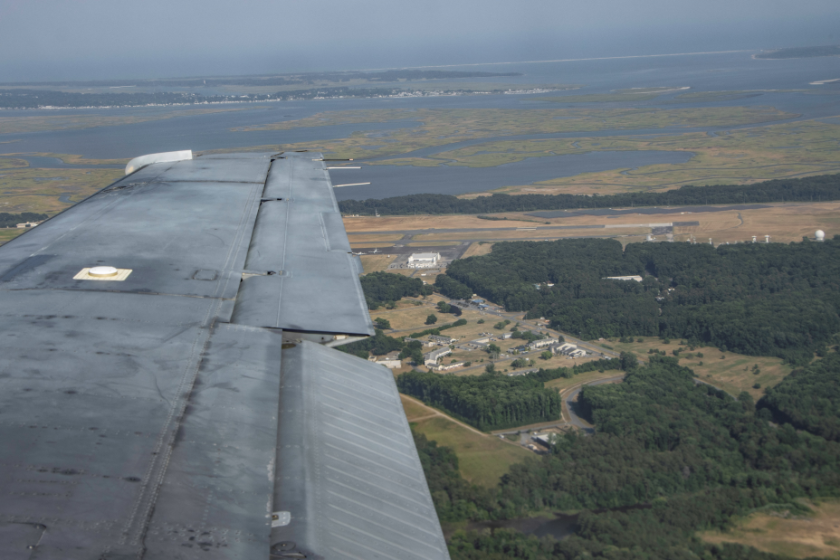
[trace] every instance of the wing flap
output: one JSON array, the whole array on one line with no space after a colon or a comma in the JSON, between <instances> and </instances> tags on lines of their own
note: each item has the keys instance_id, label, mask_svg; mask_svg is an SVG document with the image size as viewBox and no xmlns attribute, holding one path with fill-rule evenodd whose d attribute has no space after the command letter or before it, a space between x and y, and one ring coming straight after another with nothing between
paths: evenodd
<instances>
[{"instance_id":1,"label":"wing flap","mask_svg":"<svg viewBox=\"0 0 840 560\"><path fill-rule=\"evenodd\" d=\"M291 153L273 162L268 175L245 266L249 274L242 281L231 321L240 324L304 332L370 335L374 332L358 278L359 270L357 260L353 257L329 179L322 162L314 161L311 153Z\"/></svg>"},{"instance_id":2,"label":"wing flap","mask_svg":"<svg viewBox=\"0 0 840 560\"><path fill-rule=\"evenodd\" d=\"M398 558L402 560L448 559L448 552L392 374L387 369L350 355L309 342L302 342L295 347L284 350L275 497L275 511L288 513L288 524L272 529L272 544L276 550L294 550L315 558Z\"/></svg>"},{"instance_id":3,"label":"wing flap","mask_svg":"<svg viewBox=\"0 0 840 560\"><path fill-rule=\"evenodd\" d=\"M161 484L145 539L146 558L194 558L221 559L266 558L266 540L270 529L271 497L273 485L281 359L281 335L262 329L222 324L217 326L206 349L192 393L173 443L168 468Z\"/></svg>"}]
</instances>

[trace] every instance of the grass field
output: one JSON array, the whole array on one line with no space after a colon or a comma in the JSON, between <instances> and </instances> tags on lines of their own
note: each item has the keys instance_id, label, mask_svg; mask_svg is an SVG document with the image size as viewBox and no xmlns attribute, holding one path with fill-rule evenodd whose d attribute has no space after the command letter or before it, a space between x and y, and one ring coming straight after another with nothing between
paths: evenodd
<instances>
[{"instance_id":1,"label":"grass field","mask_svg":"<svg viewBox=\"0 0 840 560\"><path fill-rule=\"evenodd\" d=\"M509 443L496 437L477 433L449 420L445 417L437 415L434 409L416 404L403 397L403 403L409 421L417 432L424 434L430 440L437 441L439 445L453 448L458 457L461 475L467 480L475 484L487 487L495 486L499 482L499 478L509 470L510 465L521 461L534 455L520 446ZM412 418L421 418L416 421Z\"/></svg>"},{"instance_id":2,"label":"grass field","mask_svg":"<svg viewBox=\"0 0 840 560\"><path fill-rule=\"evenodd\" d=\"M288 130L293 128L355 123L407 121L407 128L366 133L358 132L348 138L287 145L285 149L312 149L327 153L333 157L362 159L381 156L398 156L422 148L444 146L454 142L501 136L529 134L591 132L605 130L655 129L664 127L725 126L764 123L787 119L795 116L769 107L716 107L712 108L631 108L609 109L590 108L486 109L425 109L413 110L393 109L328 112L301 119L250 127L245 131ZM390 165L415 163L388 159L376 163ZM408 121L422 123L416 127L408 126Z\"/></svg>"},{"instance_id":3,"label":"grass field","mask_svg":"<svg viewBox=\"0 0 840 560\"><path fill-rule=\"evenodd\" d=\"M175 107L161 108L147 108L140 110L134 115L109 116L101 114L86 114L82 109L79 113L69 115L29 116L22 110L19 115L0 117L0 131L5 134L81 129L105 126L111 126L133 124L185 116L191 116L215 113L264 108L255 106L244 108L218 107L192 108Z\"/></svg>"},{"instance_id":4,"label":"grass field","mask_svg":"<svg viewBox=\"0 0 840 560\"><path fill-rule=\"evenodd\" d=\"M793 370L779 358L746 356L729 352L721 353L718 349L710 347L699 347L692 351L677 340L671 340L669 344L664 344L660 339L652 337L642 337L643 343L623 343L612 341L607 343L618 351L632 351L645 360L650 349L658 349L666 352L668 356L673 356L673 350L683 348L679 364L693 369L698 378L719 388L734 396L746 390L756 400L764 394L764 390L777 384ZM761 372L757 375L752 372L756 364ZM694 354L692 358L683 358L688 354ZM761 388L753 388L756 383L760 384ZM696 355L702 353L702 358Z\"/></svg>"},{"instance_id":5,"label":"grass field","mask_svg":"<svg viewBox=\"0 0 840 560\"><path fill-rule=\"evenodd\" d=\"M352 244L372 243L389 243L392 245L402 238L402 234L357 234L348 232L348 238Z\"/></svg>"},{"instance_id":6,"label":"grass field","mask_svg":"<svg viewBox=\"0 0 840 560\"><path fill-rule=\"evenodd\" d=\"M474 242L470 246L464 253L461 258L465 258L473 256L479 256L488 254L492 252L493 243Z\"/></svg>"},{"instance_id":7,"label":"grass field","mask_svg":"<svg viewBox=\"0 0 840 560\"><path fill-rule=\"evenodd\" d=\"M764 513L754 514L738 522L734 528L727 532L707 531L699 535L702 540L709 543L735 543L752 547L763 551L795 558L819 557L824 558L840 558L840 501L830 500L817 505L811 504L813 515L798 518Z\"/></svg>"},{"instance_id":8,"label":"grass field","mask_svg":"<svg viewBox=\"0 0 840 560\"><path fill-rule=\"evenodd\" d=\"M28 212L46 213L52 215L64 209L103 188L125 174L119 169L43 169L26 167L6 170L0 176L0 211L13 213ZM59 200L64 195L69 202Z\"/></svg>"},{"instance_id":9,"label":"grass field","mask_svg":"<svg viewBox=\"0 0 840 560\"><path fill-rule=\"evenodd\" d=\"M630 92L622 93L600 94L576 95L542 98L539 100L555 103L606 103L610 102L617 103L629 103L652 100L661 95L661 93L649 92Z\"/></svg>"},{"instance_id":10,"label":"grass field","mask_svg":"<svg viewBox=\"0 0 840 560\"><path fill-rule=\"evenodd\" d=\"M577 193L606 193L642 190L666 190L685 184L738 184L765 180L836 172L840 171L840 125L815 120L738 129L713 136L697 132L656 136L545 140L488 143L440 154L436 157L456 159L463 164L476 166L491 165L496 154L505 162L543 155L608 150L665 150L691 152L693 156L687 163L645 166L637 169L620 169L551 180L528 186L499 189L504 192Z\"/></svg>"},{"instance_id":11,"label":"grass field","mask_svg":"<svg viewBox=\"0 0 840 560\"><path fill-rule=\"evenodd\" d=\"M830 236L840 232L840 202L810 203L767 204L765 208L728 210L719 212L656 214L627 214L616 216L580 216L540 219L538 224L522 222L523 218L534 219L521 213L499 213L510 219L493 221L481 220L472 215L415 216L379 218L370 217L345 219L345 223L360 231L382 231L385 236L388 227L404 230L423 229L422 223L432 223L436 229L476 229L460 233L433 233L415 235L415 242L420 244L457 243L439 240L455 238L475 241L464 256L471 256L489 251L492 244L479 245L479 241L490 239L544 238L549 239L596 235L622 235L622 242L641 241L649 230L637 226L650 223L698 221L700 225L674 228L675 241L685 241L693 238L702 243L711 237L715 244L750 241L754 234L763 241L764 235L770 235L773 242L801 241L803 236L813 238L815 229L823 229ZM548 224L568 226L581 225L604 225L612 227L601 229L527 230L516 231L517 227L543 226ZM488 227L510 229L510 231L477 231ZM627 228L614 228L624 224Z\"/></svg>"},{"instance_id":12,"label":"grass field","mask_svg":"<svg viewBox=\"0 0 840 560\"><path fill-rule=\"evenodd\" d=\"M624 373L619 370L606 370L603 372L596 371L581 373L568 379L564 378L555 379L544 384L548 388L553 388L561 391L583 384L599 380L618 376Z\"/></svg>"},{"instance_id":13,"label":"grass field","mask_svg":"<svg viewBox=\"0 0 840 560\"><path fill-rule=\"evenodd\" d=\"M396 255L378 254L373 255L363 255L359 257L362 263L364 272L366 274L373 272L383 271L387 269L388 265L396 259Z\"/></svg>"},{"instance_id":14,"label":"grass field","mask_svg":"<svg viewBox=\"0 0 840 560\"><path fill-rule=\"evenodd\" d=\"M11 157L0 157L0 170L3 170L15 168L21 168L28 167L28 162L22 159Z\"/></svg>"},{"instance_id":15,"label":"grass field","mask_svg":"<svg viewBox=\"0 0 840 560\"><path fill-rule=\"evenodd\" d=\"M509 216L508 220L487 220L478 218L477 215L425 215L372 217L368 216L350 217L344 217L343 221L348 235L360 235L356 232L386 232L464 228L533 227L535 219L520 213L503 213L494 215L501 217ZM540 220L544 222L548 220Z\"/></svg>"},{"instance_id":16,"label":"grass field","mask_svg":"<svg viewBox=\"0 0 840 560\"><path fill-rule=\"evenodd\" d=\"M429 234L415 235L413 239L419 244L427 245L435 245L447 242L488 240L492 241L557 239L569 237L586 237L595 236L612 237L622 235L639 235L643 236L651 229L646 226L636 226L630 225L625 228L607 229L590 229L584 228L577 230L570 229L566 230L518 230L483 232L479 231L469 232Z\"/></svg>"},{"instance_id":17,"label":"grass field","mask_svg":"<svg viewBox=\"0 0 840 560\"><path fill-rule=\"evenodd\" d=\"M732 101L749 97L759 96L763 92L743 91L709 91L707 92L695 92L683 93L670 100L665 101L664 103L686 103L709 102Z\"/></svg>"},{"instance_id":18,"label":"grass field","mask_svg":"<svg viewBox=\"0 0 840 560\"><path fill-rule=\"evenodd\" d=\"M25 229L8 229L4 228L0 230L0 244L3 244L15 238L19 235L28 230Z\"/></svg>"}]
</instances>

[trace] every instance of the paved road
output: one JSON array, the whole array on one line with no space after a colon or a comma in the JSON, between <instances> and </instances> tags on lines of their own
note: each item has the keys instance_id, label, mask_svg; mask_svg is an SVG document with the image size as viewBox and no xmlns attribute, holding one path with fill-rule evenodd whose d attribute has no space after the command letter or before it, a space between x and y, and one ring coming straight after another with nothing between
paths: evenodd
<instances>
[{"instance_id":1,"label":"paved road","mask_svg":"<svg viewBox=\"0 0 840 560\"><path fill-rule=\"evenodd\" d=\"M603 225L585 225L563 226L524 226L489 228L456 228L452 229L434 228L415 230L364 231L347 231L347 235L388 234L400 234L406 236L433 234L450 233L484 232L501 231L508 232L526 230L557 230L580 229L603 229L607 226ZM649 224L630 224L626 227L645 227Z\"/></svg>"},{"instance_id":2,"label":"paved road","mask_svg":"<svg viewBox=\"0 0 840 560\"><path fill-rule=\"evenodd\" d=\"M569 422L576 427L588 434L593 434L595 431L591 424L582 419L574 410L577 398L581 390L584 386L593 386L616 382L624 379L624 374L617 376L598 380L583 384L569 392L564 399L569 416Z\"/></svg>"}]
</instances>

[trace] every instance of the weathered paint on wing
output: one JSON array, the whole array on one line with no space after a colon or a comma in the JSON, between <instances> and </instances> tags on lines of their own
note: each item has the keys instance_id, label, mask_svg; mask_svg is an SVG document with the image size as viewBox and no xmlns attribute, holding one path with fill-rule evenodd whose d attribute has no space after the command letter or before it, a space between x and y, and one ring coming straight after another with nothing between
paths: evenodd
<instances>
[{"instance_id":1,"label":"weathered paint on wing","mask_svg":"<svg viewBox=\"0 0 840 560\"><path fill-rule=\"evenodd\" d=\"M183 558L222 559L267 558L285 512L289 513L287 528L316 527L298 541L324 558L346 558L337 542L353 536L335 528L348 523L363 533L383 519L358 513L375 506L398 517L370 542L368 558L393 558L402 547L428 551L427 558L448 557L390 373L333 349L303 341L282 351L284 339L365 335L373 332L338 218L328 176L313 154L236 154L150 164L0 248L0 444L3 450L0 472L0 557L50 560ZM383 494L365 490L383 476L378 469L348 469L345 475L355 477L354 494L341 494L348 481L324 473L336 467L334 455L374 457L383 453L382 444L356 447L378 429L396 453L380 466L395 471ZM285 476L302 466L312 471L302 494L309 507L283 495L289 487ZM284 274L268 275L269 260L245 267L266 234L265 258L282 260ZM287 202L286 219L261 221L261 206L279 202ZM131 273L87 280L80 270L105 265ZM248 292L251 279L281 279L264 293ZM263 324L262 315L244 308L261 303L277 320ZM334 383L341 385L349 400L341 406L331 401ZM350 517L335 517L335 508L358 507ZM313 269L331 280L307 279ZM429 538L426 548L412 544L424 535ZM298 170L308 188L297 189ZM275 228L284 228L285 237L271 237ZM426 520L402 534L401 526ZM288 382L296 377L303 380L296 389ZM350 431L344 444L334 440ZM288 430L293 418L300 430ZM270 171L282 181L267 180ZM286 188L285 198L272 193Z\"/></svg>"}]
</instances>

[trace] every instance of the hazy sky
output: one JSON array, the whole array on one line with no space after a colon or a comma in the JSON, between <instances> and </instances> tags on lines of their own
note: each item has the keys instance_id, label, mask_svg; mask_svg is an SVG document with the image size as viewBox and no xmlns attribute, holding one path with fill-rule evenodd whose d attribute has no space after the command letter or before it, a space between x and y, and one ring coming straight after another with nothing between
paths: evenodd
<instances>
[{"instance_id":1,"label":"hazy sky","mask_svg":"<svg viewBox=\"0 0 840 560\"><path fill-rule=\"evenodd\" d=\"M829 0L489 0L295 0L200 0L39 0L0 0L0 82L20 80L87 79L266 73L374 68L697 51L840 43L840 0Z\"/></svg>"}]
</instances>

